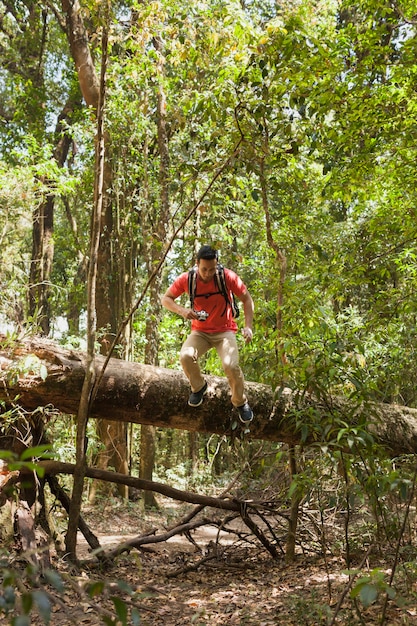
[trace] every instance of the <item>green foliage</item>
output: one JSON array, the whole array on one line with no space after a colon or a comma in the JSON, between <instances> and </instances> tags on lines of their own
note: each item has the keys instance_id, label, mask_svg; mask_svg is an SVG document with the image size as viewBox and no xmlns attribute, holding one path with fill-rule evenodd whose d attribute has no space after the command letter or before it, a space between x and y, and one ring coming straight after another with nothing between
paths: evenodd
<instances>
[{"instance_id":1,"label":"green foliage","mask_svg":"<svg viewBox=\"0 0 417 626\"><path fill-rule=\"evenodd\" d=\"M6 554L0 554L0 617L12 626L29 626L38 616L41 620L41 624L53 624L53 608L57 596L63 596L66 591L68 583L76 585L74 581L69 580L54 569L50 569L43 571L41 576L39 570L34 564L29 564L23 569L18 569L10 564ZM138 607L141 600L151 594L144 592L138 592L129 584L122 580L108 581L104 578L97 580L87 580L84 586L86 594L82 599L86 603L89 598L97 611L98 601L109 600L112 610L98 610L99 617L103 623L109 626L135 626L141 623L140 613Z\"/></svg>"},{"instance_id":2,"label":"green foliage","mask_svg":"<svg viewBox=\"0 0 417 626\"><path fill-rule=\"evenodd\" d=\"M50 589L62 594L65 588L63 580L59 573L54 570L45 570L43 577L43 584L40 586L39 571L33 564L28 564L23 571L15 569L9 565L5 554L0 558L0 613L8 622L12 626L29 626L32 622L30 617L34 614L38 614L44 624L51 624L52 608Z\"/></svg>"},{"instance_id":3,"label":"green foliage","mask_svg":"<svg viewBox=\"0 0 417 626\"><path fill-rule=\"evenodd\" d=\"M11 471L20 471L25 470L31 472L35 472L39 477L43 477L44 471L42 467L37 464L41 460L51 459L55 457L50 445L40 445L27 448L19 455L9 450L0 450L0 459L7 462L8 469ZM3 423L6 425L7 421Z\"/></svg>"},{"instance_id":4,"label":"green foliage","mask_svg":"<svg viewBox=\"0 0 417 626\"><path fill-rule=\"evenodd\" d=\"M103 615L103 623L109 626L135 626L141 623L139 609L134 605L144 598L153 596L150 592L138 592L129 584L122 580L118 580L113 583L104 579L98 580L89 580L86 590L90 598L97 600L112 591L112 593L109 597L114 609L114 618L107 615Z\"/></svg>"},{"instance_id":5,"label":"green foliage","mask_svg":"<svg viewBox=\"0 0 417 626\"><path fill-rule=\"evenodd\" d=\"M400 534L400 511L413 486L407 461L399 469L381 456L363 422L350 425L356 409L372 400L416 405L416 187L415 183L416 61L414 6L406 1L399 7L385 0L356 3L249 3L206 1L187 5L169 0L154 4L118 3L112 9L105 124L111 140L112 191L112 278L119 289L112 295L114 307L127 314L171 234L206 190L218 169L241 144L191 220L182 229L163 267L162 291L176 274L190 268L197 243L209 240L220 248L222 262L242 275L256 302L255 335L251 346L240 345L241 363L246 379L294 389L301 404L313 394L329 411L294 411L292 417L303 441L318 442L303 458L286 495L318 500L324 512L326 503L349 507L368 506L372 517L368 531L394 539ZM94 168L94 119L81 102L72 59L61 25L46 5L17 1L12 6L2 2L1 48L0 281L2 288L0 319L20 330L29 326L27 284L32 254L32 214L52 194L55 198L51 300L53 318L66 318L69 328L62 341L79 348L84 338L83 318L87 297L85 286ZM159 453L164 466L157 472L170 482L201 487L212 479L212 470L226 472L239 464L223 441L200 439L200 453L208 458L193 479L186 436L159 434ZM178 368L178 353L190 325L172 314L164 314L159 326L159 365ZM158 324L159 313L146 301L134 318L132 341L134 359L144 360L148 342L147 321ZM77 102L64 130L73 147L63 167L57 165L54 152L63 136L55 137L56 119L71 99ZM88 23L89 45L98 63L102 19L99 2L84 2L82 16ZM50 425L61 457L73 458L74 424L65 418ZM163 91L169 163L161 163L156 110ZM168 174L169 216L163 221L167 237L160 237L162 164ZM15 378L23 374L45 377L43 365L29 357L9 372ZM383 585L374 573L356 594L365 604ZM213 374L223 374L216 354L208 354L204 366ZM129 620L126 607L116 600L113 608L121 624ZM320 489L323 475L336 487L330 495ZM89 429L91 459L100 446ZM342 407L332 402L335 395L345 398ZM132 444L137 461L138 437ZM45 31L42 10L48 10Z\"/></svg>"},{"instance_id":6,"label":"green foliage","mask_svg":"<svg viewBox=\"0 0 417 626\"><path fill-rule=\"evenodd\" d=\"M8 367L7 376L11 385L15 384L20 377L25 376L34 376L45 380L48 374L46 367L37 356L29 354L20 360L15 362L9 369Z\"/></svg>"},{"instance_id":7,"label":"green foliage","mask_svg":"<svg viewBox=\"0 0 417 626\"><path fill-rule=\"evenodd\" d=\"M386 573L378 568L374 568L367 576L361 576L355 583L350 594L353 599L358 598L366 609L367 608L376 602L379 596L383 595L387 595L391 600L396 599L397 594L395 590L386 580ZM348 574L353 575L361 574L361 572L349 571Z\"/></svg>"}]
</instances>

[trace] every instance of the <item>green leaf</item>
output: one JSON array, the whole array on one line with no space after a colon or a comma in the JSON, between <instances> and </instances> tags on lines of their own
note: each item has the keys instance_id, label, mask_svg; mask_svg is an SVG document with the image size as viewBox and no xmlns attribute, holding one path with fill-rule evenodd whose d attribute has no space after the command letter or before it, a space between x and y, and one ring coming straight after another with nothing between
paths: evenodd
<instances>
[{"instance_id":1,"label":"green leaf","mask_svg":"<svg viewBox=\"0 0 417 626\"><path fill-rule=\"evenodd\" d=\"M52 453L51 452L51 448L50 444L46 444L38 446L26 449L21 455L20 460L22 461L36 457L47 458L51 458Z\"/></svg>"},{"instance_id":2,"label":"green leaf","mask_svg":"<svg viewBox=\"0 0 417 626\"><path fill-rule=\"evenodd\" d=\"M34 603L35 603L38 609L41 616L47 625L50 621L51 612L51 608L50 601L47 594L42 591L34 591L33 594Z\"/></svg>"},{"instance_id":3,"label":"green leaf","mask_svg":"<svg viewBox=\"0 0 417 626\"><path fill-rule=\"evenodd\" d=\"M15 459L15 455L12 451L4 450L0 450L0 459L7 460L11 460Z\"/></svg>"},{"instance_id":4,"label":"green leaf","mask_svg":"<svg viewBox=\"0 0 417 626\"><path fill-rule=\"evenodd\" d=\"M57 591L62 592L64 591L64 584L62 579L58 572L54 570L50 569L49 569L45 571L44 575L48 583L56 589Z\"/></svg>"},{"instance_id":5,"label":"green leaf","mask_svg":"<svg viewBox=\"0 0 417 626\"><path fill-rule=\"evenodd\" d=\"M115 596L111 598L115 607L118 619L124 625L122 626L127 626L127 619L128 615L127 606L125 602L121 599Z\"/></svg>"},{"instance_id":6,"label":"green leaf","mask_svg":"<svg viewBox=\"0 0 417 626\"><path fill-rule=\"evenodd\" d=\"M21 599L23 611L27 616L29 614L32 608L33 604L33 598L32 593L24 593L26 594L22 594L22 597Z\"/></svg>"},{"instance_id":7,"label":"green leaf","mask_svg":"<svg viewBox=\"0 0 417 626\"><path fill-rule=\"evenodd\" d=\"M375 602L378 596L378 590L376 586L368 583L363 586L360 591L359 597L363 604L366 608Z\"/></svg>"},{"instance_id":8,"label":"green leaf","mask_svg":"<svg viewBox=\"0 0 417 626\"><path fill-rule=\"evenodd\" d=\"M129 595L133 595L134 592L130 584L123 580L118 580L117 583L118 588L122 591L129 594Z\"/></svg>"},{"instance_id":9,"label":"green leaf","mask_svg":"<svg viewBox=\"0 0 417 626\"><path fill-rule=\"evenodd\" d=\"M91 598L93 598L98 595L102 594L104 589L105 585L104 581L100 580L101 581L95 581L89 585L88 589L88 593Z\"/></svg>"}]
</instances>

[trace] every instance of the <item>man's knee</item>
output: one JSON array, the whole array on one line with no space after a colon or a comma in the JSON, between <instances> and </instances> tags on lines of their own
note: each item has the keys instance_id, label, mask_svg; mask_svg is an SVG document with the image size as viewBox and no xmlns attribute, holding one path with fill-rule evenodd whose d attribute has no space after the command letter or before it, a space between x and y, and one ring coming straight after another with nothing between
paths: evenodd
<instances>
[{"instance_id":1,"label":"man's knee","mask_svg":"<svg viewBox=\"0 0 417 626\"><path fill-rule=\"evenodd\" d=\"M181 365L185 366L184 365L196 363L198 357L197 352L194 348L190 347L186 347L182 349L181 348L180 357L179 356Z\"/></svg>"},{"instance_id":2,"label":"man's knee","mask_svg":"<svg viewBox=\"0 0 417 626\"><path fill-rule=\"evenodd\" d=\"M228 378L237 379L242 377L242 372L240 367L238 363L232 363L230 364L226 364L224 367L224 371L226 375Z\"/></svg>"}]
</instances>

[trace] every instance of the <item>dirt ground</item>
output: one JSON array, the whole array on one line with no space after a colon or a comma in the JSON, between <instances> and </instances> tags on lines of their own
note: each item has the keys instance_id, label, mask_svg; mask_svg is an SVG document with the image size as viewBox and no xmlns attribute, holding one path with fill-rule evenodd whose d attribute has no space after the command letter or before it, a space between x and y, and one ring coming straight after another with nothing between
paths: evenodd
<instances>
[{"instance_id":1,"label":"dirt ground","mask_svg":"<svg viewBox=\"0 0 417 626\"><path fill-rule=\"evenodd\" d=\"M62 557L54 556L54 565L64 580L64 592L51 592L52 610L51 626L97 626L101 624L155 626L217 626L221 625L258 626L282 625L289 626L386 624L390 626L417 624L417 607L409 598L417 595L415 585L408 593L403 606L399 598L388 603L384 621L381 622L385 597L382 593L368 609L351 599L349 579L342 556L336 555L324 557L306 549L299 554L293 564L286 564L283 554L276 560L252 537L242 535L240 528L236 528L237 534L221 532L215 527L205 526L185 535L177 535L162 543L150 544L123 554L100 567L81 535L78 554L84 566L76 572ZM101 509L93 508L83 516L106 550L119 545L130 538L154 533L158 535L171 525L178 512L165 505L157 512L139 515L136 507L123 507L109 500ZM389 579L390 558L386 562L367 561L363 569L365 573L378 566ZM44 623L34 613L33 626L39 626Z\"/></svg>"}]
</instances>

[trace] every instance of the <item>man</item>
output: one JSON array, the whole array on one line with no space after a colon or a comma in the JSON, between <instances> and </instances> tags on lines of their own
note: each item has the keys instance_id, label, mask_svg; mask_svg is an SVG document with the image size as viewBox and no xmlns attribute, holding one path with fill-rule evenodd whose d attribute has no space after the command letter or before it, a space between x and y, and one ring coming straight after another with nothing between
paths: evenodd
<instances>
[{"instance_id":1,"label":"man","mask_svg":"<svg viewBox=\"0 0 417 626\"><path fill-rule=\"evenodd\" d=\"M194 407L200 406L208 386L202 375L198 361L210 348L215 348L219 356L230 386L232 404L236 407L241 421L248 424L254 417L244 392L244 379L239 364L239 356L236 338L237 324L233 316L233 293L243 304L245 323L242 333L247 344L253 337L252 329L254 306L252 298L245 285L237 274L224 267L224 278L227 289L227 297L221 292L219 277L218 252L210 246L204 245L198 250L194 294L189 294L194 307L183 307L175 302L176 298L190 291L188 272L182 273L173 283L161 298L162 305L169 310L191 321L191 332L182 347L180 354L181 365L190 383L191 391L188 404Z\"/></svg>"}]
</instances>

